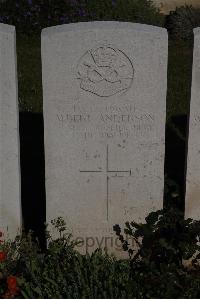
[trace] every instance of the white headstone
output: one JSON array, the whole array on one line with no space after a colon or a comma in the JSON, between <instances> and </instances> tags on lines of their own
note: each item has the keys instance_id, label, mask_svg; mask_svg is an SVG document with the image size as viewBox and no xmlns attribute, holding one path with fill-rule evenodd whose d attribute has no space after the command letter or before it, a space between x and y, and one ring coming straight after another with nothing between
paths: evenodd
<instances>
[{"instance_id":1,"label":"white headstone","mask_svg":"<svg viewBox=\"0 0 200 299\"><path fill-rule=\"evenodd\" d=\"M19 152L18 122L17 89L16 58L15 32L15 28L12 26L0 24L0 165L1 163L0 172L0 231L4 232L7 237L14 238L21 228L21 213L20 190Z\"/></svg>"},{"instance_id":2,"label":"white headstone","mask_svg":"<svg viewBox=\"0 0 200 299\"><path fill-rule=\"evenodd\" d=\"M122 249L113 232L113 224L124 224L127 220L143 221L145 216L151 211L162 208L163 200L165 119L166 107L167 65L167 52L168 46L166 30L151 26L137 24L114 22L93 22L72 24L47 28L42 32L42 51L43 73L45 145L47 212L47 221L62 215L67 222L68 228L72 229L74 237L84 241L81 251L102 247L107 247L116 252Z\"/></svg>"},{"instance_id":3,"label":"white headstone","mask_svg":"<svg viewBox=\"0 0 200 299\"><path fill-rule=\"evenodd\" d=\"M200 219L200 140L199 136L200 128L200 100L199 102L200 94L200 28L196 28L194 31L194 46L193 63L192 86L191 96L190 111L189 129L188 150L187 165L186 188L186 195L185 214L186 218L189 217L195 219Z\"/></svg>"}]
</instances>

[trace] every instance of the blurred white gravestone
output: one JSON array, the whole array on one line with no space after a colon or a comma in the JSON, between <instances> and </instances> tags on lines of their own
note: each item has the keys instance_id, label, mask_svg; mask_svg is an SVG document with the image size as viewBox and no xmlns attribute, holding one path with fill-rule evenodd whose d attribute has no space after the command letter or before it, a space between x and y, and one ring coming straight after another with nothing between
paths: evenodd
<instances>
[{"instance_id":1,"label":"blurred white gravestone","mask_svg":"<svg viewBox=\"0 0 200 299\"><path fill-rule=\"evenodd\" d=\"M166 110L167 56L168 43L166 30L151 26L137 24L114 22L93 22L72 24L47 28L42 33L42 52L43 74L45 149L46 171L47 222L59 216L63 216L76 239L84 242L80 248L81 252L90 251L97 247L106 247L115 252L122 249L113 231L113 224L124 224L127 220L143 221L145 216L151 211L162 208L163 202L165 119Z\"/></svg>"},{"instance_id":2,"label":"blurred white gravestone","mask_svg":"<svg viewBox=\"0 0 200 299\"><path fill-rule=\"evenodd\" d=\"M20 189L19 141L18 128L17 83L16 60L15 27L0 23L0 107L0 161L1 165L0 170L0 231L4 232L7 237L14 238L21 228L21 212Z\"/></svg>"},{"instance_id":3,"label":"blurred white gravestone","mask_svg":"<svg viewBox=\"0 0 200 299\"><path fill-rule=\"evenodd\" d=\"M200 28L196 28L194 31L194 44L193 63L192 86L191 96L190 111L189 129L188 148L187 167L186 186L186 195L185 214L186 218L189 217L195 219L200 219L200 140L199 136L200 128L200 75Z\"/></svg>"}]
</instances>

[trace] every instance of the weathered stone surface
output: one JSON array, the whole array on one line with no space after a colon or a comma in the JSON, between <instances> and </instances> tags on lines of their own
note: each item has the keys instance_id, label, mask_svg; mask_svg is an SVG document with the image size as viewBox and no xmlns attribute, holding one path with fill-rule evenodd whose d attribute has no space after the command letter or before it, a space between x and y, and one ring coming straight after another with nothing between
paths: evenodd
<instances>
[{"instance_id":1,"label":"weathered stone surface","mask_svg":"<svg viewBox=\"0 0 200 299\"><path fill-rule=\"evenodd\" d=\"M73 230L74 237L84 238L84 245L79 249L83 252L99 246L103 247L107 246L117 253L121 247L114 234L112 228L115 223L122 224L128 220L143 221L145 216L151 211L162 208L163 200L165 123L167 72L167 51L168 47L166 30L151 26L137 24L114 22L94 22L64 25L45 29L42 34L42 47L44 111L46 177L47 213L47 221L59 216L63 216L67 222L68 227Z\"/></svg>"},{"instance_id":2,"label":"weathered stone surface","mask_svg":"<svg viewBox=\"0 0 200 299\"><path fill-rule=\"evenodd\" d=\"M17 85L16 62L15 31L14 27L0 23L0 164L1 162L0 174L0 231L3 231L7 237L15 237L21 227L21 214L20 191L19 142L18 131L18 117L17 94Z\"/></svg>"},{"instance_id":3,"label":"weathered stone surface","mask_svg":"<svg viewBox=\"0 0 200 299\"><path fill-rule=\"evenodd\" d=\"M185 216L190 217L196 219L200 219L200 160L199 162L200 154L200 140L199 136L200 128L200 100L199 102L200 94L200 28L196 28L194 31L194 48L193 63L192 86L191 96L190 111L189 129L188 148L187 167L186 188L186 199Z\"/></svg>"}]
</instances>

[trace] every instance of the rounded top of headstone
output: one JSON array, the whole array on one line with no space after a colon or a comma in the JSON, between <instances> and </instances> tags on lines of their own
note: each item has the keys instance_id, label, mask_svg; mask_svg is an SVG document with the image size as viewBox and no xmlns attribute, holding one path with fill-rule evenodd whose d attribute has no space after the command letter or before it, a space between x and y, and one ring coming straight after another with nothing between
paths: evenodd
<instances>
[{"instance_id":1,"label":"rounded top of headstone","mask_svg":"<svg viewBox=\"0 0 200 299\"><path fill-rule=\"evenodd\" d=\"M196 27L198 28L194 28L193 31L194 35L199 35L200 33L200 27Z\"/></svg>"},{"instance_id":2,"label":"rounded top of headstone","mask_svg":"<svg viewBox=\"0 0 200 299\"><path fill-rule=\"evenodd\" d=\"M5 23L0 23L0 32L5 33L14 33L15 31L15 26L4 24Z\"/></svg>"},{"instance_id":3,"label":"rounded top of headstone","mask_svg":"<svg viewBox=\"0 0 200 299\"><path fill-rule=\"evenodd\" d=\"M41 31L43 36L48 35L61 33L65 33L67 31L72 31L100 29L104 30L109 29L120 30L131 30L147 32L148 33L162 36L162 35L166 36L167 35L167 31L165 28L149 25L144 24L127 22L111 21L95 21L91 22L83 22L73 23L55 26L45 28Z\"/></svg>"}]
</instances>

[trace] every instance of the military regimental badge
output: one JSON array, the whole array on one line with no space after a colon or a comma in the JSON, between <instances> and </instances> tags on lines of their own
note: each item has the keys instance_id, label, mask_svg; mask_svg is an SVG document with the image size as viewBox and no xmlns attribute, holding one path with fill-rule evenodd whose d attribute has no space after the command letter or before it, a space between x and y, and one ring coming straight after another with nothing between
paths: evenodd
<instances>
[{"instance_id":1,"label":"military regimental badge","mask_svg":"<svg viewBox=\"0 0 200 299\"><path fill-rule=\"evenodd\" d=\"M119 93L127 91L131 86L133 81L134 75L134 69L133 65L131 61L125 53L120 50L108 45L104 45L87 51L80 59L78 63L77 70L77 79L80 80L80 87L81 89L94 94L100 97L109 97Z\"/></svg>"}]
</instances>

